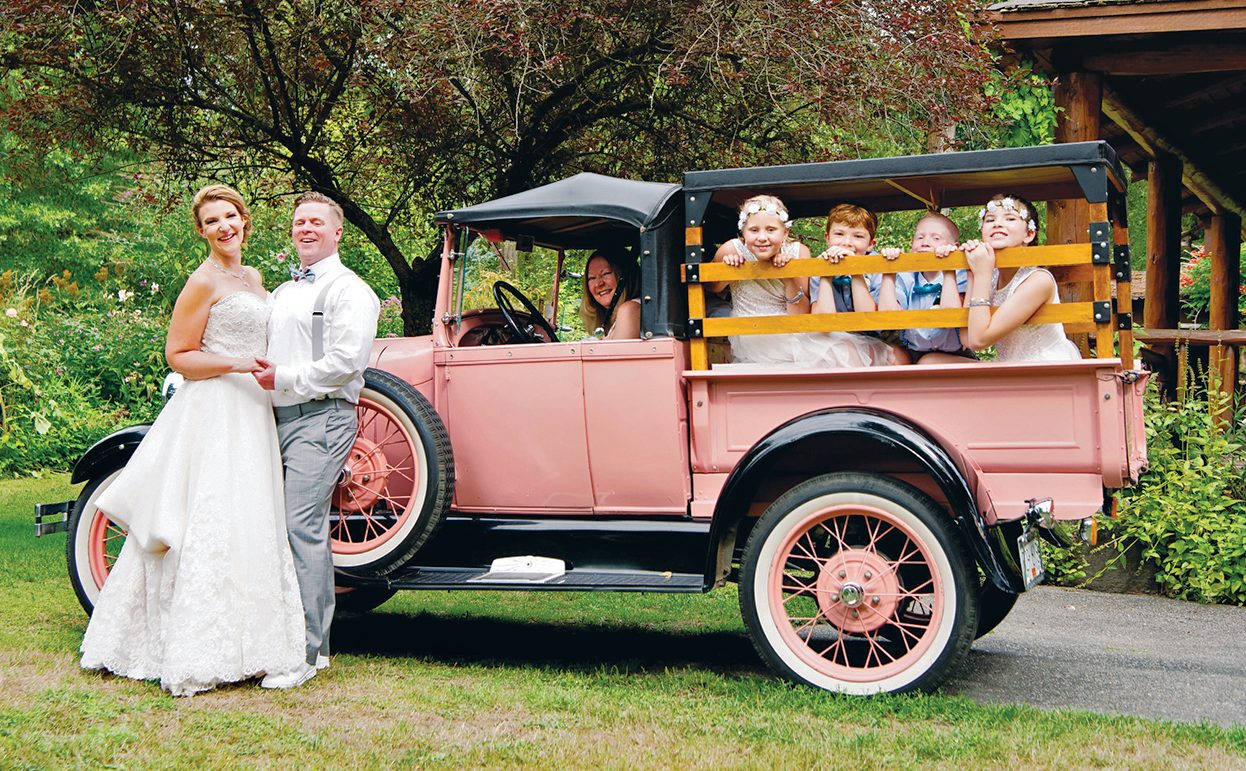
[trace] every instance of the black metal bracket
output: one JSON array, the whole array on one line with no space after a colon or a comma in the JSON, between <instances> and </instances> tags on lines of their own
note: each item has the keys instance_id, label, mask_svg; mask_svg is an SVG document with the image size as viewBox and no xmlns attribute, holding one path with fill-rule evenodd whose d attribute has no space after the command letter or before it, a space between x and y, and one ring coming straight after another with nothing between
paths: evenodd
<instances>
[{"instance_id":1,"label":"black metal bracket","mask_svg":"<svg viewBox=\"0 0 1246 771\"><path fill-rule=\"evenodd\" d=\"M1099 265L1104 265L1112 263L1111 234L1111 225L1106 222L1094 222L1089 224L1089 234L1092 247L1092 264Z\"/></svg>"},{"instance_id":2,"label":"black metal bracket","mask_svg":"<svg viewBox=\"0 0 1246 771\"><path fill-rule=\"evenodd\" d=\"M699 274L699 263L687 262L684 265L684 276L685 283L700 283Z\"/></svg>"},{"instance_id":3,"label":"black metal bracket","mask_svg":"<svg viewBox=\"0 0 1246 771\"><path fill-rule=\"evenodd\" d=\"M703 337L703 318L689 318L687 325L687 332L689 337L694 338L699 338Z\"/></svg>"},{"instance_id":4,"label":"black metal bracket","mask_svg":"<svg viewBox=\"0 0 1246 771\"><path fill-rule=\"evenodd\" d=\"M1133 324L1132 319L1132 313L1127 312L1116 314L1116 329L1120 331L1128 330L1132 329Z\"/></svg>"},{"instance_id":5,"label":"black metal bracket","mask_svg":"<svg viewBox=\"0 0 1246 771\"><path fill-rule=\"evenodd\" d=\"M1095 323L1106 323L1111 321L1113 313L1112 308L1112 303L1109 301L1092 302L1093 312L1093 319Z\"/></svg>"},{"instance_id":6,"label":"black metal bracket","mask_svg":"<svg viewBox=\"0 0 1246 771\"><path fill-rule=\"evenodd\" d=\"M1132 281L1132 267L1130 246L1126 244L1114 246L1115 279L1119 282L1127 282Z\"/></svg>"},{"instance_id":7,"label":"black metal bracket","mask_svg":"<svg viewBox=\"0 0 1246 771\"><path fill-rule=\"evenodd\" d=\"M1090 203L1102 203L1107 201L1109 185L1106 163L1100 162L1088 166L1082 165L1073 165L1069 167L1082 190L1085 200Z\"/></svg>"},{"instance_id":8,"label":"black metal bracket","mask_svg":"<svg viewBox=\"0 0 1246 771\"><path fill-rule=\"evenodd\" d=\"M67 531L69 513L75 501L71 500L62 502L35 505L35 533L36 537L52 533Z\"/></svg>"}]
</instances>

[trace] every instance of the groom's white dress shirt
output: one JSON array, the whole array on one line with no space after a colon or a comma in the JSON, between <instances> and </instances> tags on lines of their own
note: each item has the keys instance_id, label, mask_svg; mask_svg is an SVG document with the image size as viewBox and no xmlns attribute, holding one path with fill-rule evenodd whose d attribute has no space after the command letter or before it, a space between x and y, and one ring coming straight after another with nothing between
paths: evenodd
<instances>
[{"instance_id":1,"label":"groom's white dress shirt","mask_svg":"<svg viewBox=\"0 0 1246 771\"><path fill-rule=\"evenodd\" d=\"M378 298L369 286L342 264L340 256L336 253L311 266L316 279L286 282L275 292L268 330L268 357L276 366L275 387L271 395L273 406L282 407L327 398L357 403L364 384L362 373L370 359L380 306ZM324 356L318 361L313 361L311 334L313 309L320 291L327 292L324 305Z\"/></svg>"}]
</instances>

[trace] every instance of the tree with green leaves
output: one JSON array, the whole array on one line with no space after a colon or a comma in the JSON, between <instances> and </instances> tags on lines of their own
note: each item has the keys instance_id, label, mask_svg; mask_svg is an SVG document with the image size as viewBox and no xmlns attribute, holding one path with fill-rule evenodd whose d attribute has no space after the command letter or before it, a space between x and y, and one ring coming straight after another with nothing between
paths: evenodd
<instances>
[{"instance_id":1,"label":"tree with green leaves","mask_svg":"<svg viewBox=\"0 0 1246 771\"><path fill-rule=\"evenodd\" d=\"M139 3L83 4L74 0L16 0L0 8L0 65L12 86L2 105L8 126L23 135L89 149L125 144L157 161L184 188L204 179L224 180L262 198L311 187L340 201L348 218L382 254L398 278L408 335L427 328L436 276L427 212L522 190L580 170L669 180L683 169L822 160L919 146L927 128L977 116L991 60L983 27L968 24L975 0L929 0L902 4L846 0L467 0L452 9L428 0L151 0Z\"/></svg>"}]
</instances>

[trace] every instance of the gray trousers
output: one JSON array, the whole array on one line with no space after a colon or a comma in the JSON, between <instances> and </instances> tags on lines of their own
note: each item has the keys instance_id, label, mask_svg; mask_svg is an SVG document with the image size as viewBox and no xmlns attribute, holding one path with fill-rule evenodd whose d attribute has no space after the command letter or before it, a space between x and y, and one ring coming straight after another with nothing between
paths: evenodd
<instances>
[{"instance_id":1,"label":"gray trousers","mask_svg":"<svg viewBox=\"0 0 1246 771\"><path fill-rule=\"evenodd\" d=\"M335 592L328 515L332 494L356 434L357 420L353 405L343 401L340 409L329 409L287 419L278 419L277 428L284 468L284 493L288 534L305 614L308 663L314 665L317 655L329 656L329 634L335 606Z\"/></svg>"}]
</instances>

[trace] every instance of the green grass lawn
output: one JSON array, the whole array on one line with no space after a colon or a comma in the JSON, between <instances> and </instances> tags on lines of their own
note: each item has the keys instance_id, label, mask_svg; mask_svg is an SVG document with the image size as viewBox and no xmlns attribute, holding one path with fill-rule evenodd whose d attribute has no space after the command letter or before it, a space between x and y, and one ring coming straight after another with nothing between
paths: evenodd
<instances>
[{"instance_id":1,"label":"green grass lawn","mask_svg":"<svg viewBox=\"0 0 1246 771\"><path fill-rule=\"evenodd\" d=\"M265 766L288 767L604 767L1083 768L1246 767L1246 728L1224 729L1020 707L978 706L960 697L843 698L779 682L765 670L744 634L733 589L704 596L468 592L402 593L370 615L338 619L333 666L297 690L264 692L253 681L185 699L174 699L152 684L81 672L75 655L87 620L71 590L64 565L64 534L33 538L32 504L69 498L76 493L64 475L0 483L0 768Z\"/></svg>"}]
</instances>

